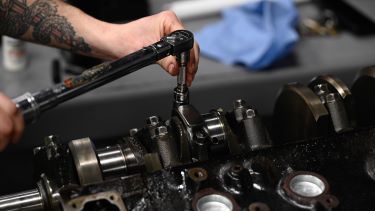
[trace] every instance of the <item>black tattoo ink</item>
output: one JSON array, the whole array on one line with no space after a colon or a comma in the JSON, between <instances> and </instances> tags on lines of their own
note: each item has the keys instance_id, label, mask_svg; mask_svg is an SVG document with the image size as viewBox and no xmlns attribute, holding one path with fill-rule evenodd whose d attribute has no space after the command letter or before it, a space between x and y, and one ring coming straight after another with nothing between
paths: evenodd
<instances>
[{"instance_id":1,"label":"black tattoo ink","mask_svg":"<svg viewBox=\"0 0 375 211\"><path fill-rule=\"evenodd\" d=\"M77 36L75 31L72 25L65 17L58 14L57 7L58 5L52 0L37 0L28 7L26 0L0 0L0 24L0 33L9 35L10 36L19 37L26 33L29 28L32 28L32 37L37 41L43 44L49 44L54 40L59 43L67 45L72 51L80 51L86 53L90 53L91 49L82 37Z\"/></svg>"},{"instance_id":2,"label":"black tattoo ink","mask_svg":"<svg viewBox=\"0 0 375 211\"><path fill-rule=\"evenodd\" d=\"M18 37L24 34L28 30L29 26L27 18L29 17L29 13L31 12L27 9L26 0L0 0L0 20L2 20L0 23L0 33L2 34L6 34L10 36Z\"/></svg>"}]
</instances>

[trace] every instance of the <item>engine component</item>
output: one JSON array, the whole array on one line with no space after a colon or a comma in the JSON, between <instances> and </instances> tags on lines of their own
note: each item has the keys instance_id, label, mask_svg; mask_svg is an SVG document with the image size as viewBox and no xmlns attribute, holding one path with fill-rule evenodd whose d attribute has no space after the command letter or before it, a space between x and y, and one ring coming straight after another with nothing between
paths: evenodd
<instances>
[{"instance_id":1,"label":"engine component","mask_svg":"<svg viewBox=\"0 0 375 211\"><path fill-rule=\"evenodd\" d=\"M373 67L368 67L363 69L358 73L351 89L356 103L355 107L358 114L359 122L361 126L371 126L375 125L375 119L373 118L375 114L375 101L373 97L375 92L375 66L371 66Z\"/></svg>"},{"instance_id":2,"label":"engine component","mask_svg":"<svg viewBox=\"0 0 375 211\"><path fill-rule=\"evenodd\" d=\"M85 185L97 183L103 181L101 171L98 160L96 157L95 151L91 141L88 137L83 139L79 139L69 142L69 148L71 152L77 172L79 180L81 185ZM105 164L105 160L101 162Z\"/></svg>"},{"instance_id":3,"label":"engine component","mask_svg":"<svg viewBox=\"0 0 375 211\"><path fill-rule=\"evenodd\" d=\"M338 206L339 202L335 196L329 194L329 185L325 178L320 175L313 172L297 171L288 174L282 181L280 185L280 194L287 198L291 203L303 208L307 208L314 209L314 207L321 206L328 210L329 210Z\"/></svg>"},{"instance_id":4,"label":"engine component","mask_svg":"<svg viewBox=\"0 0 375 211\"><path fill-rule=\"evenodd\" d=\"M356 116L354 108L354 101L348 87L340 80L332 76L325 75L314 78L307 87L301 84L295 83L289 84L284 87L279 94L274 110L273 121L273 129L275 141L282 143L336 133L340 133L351 130L356 126Z\"/></svg>"},{"instance_id":5,"label":"engine component","mask_svg":"<svg viewBox=\"0 0 375 211\"><path fill-rule=\"evenodd\" d=\"M47 137L43 146L34 148L36 188L19 193L0 197L0 210L192 210L200 211L213 210L244 210L257 211L280 210L361 210L375 206L375 182L374 178L375 128L357 128L354 100L360 98L364 104L370 96L363 97L361 90L367 87L373 87L373 77L363 82L368 75L362 74L355 84L355 98L347 87L338 79L331 76L317 76L306 86L296 83L285 85L278 97L273 116L273 127L270 135L257 110L239 98L233 104L233 110L226 112L220 108L201 114L189 101L188 89L185 83L186 66L189 59L187 50L192 47L190 32L179 31L132 55L138 58L132 63L127 56L117 62L96 67L60 86L33 94L25 95L18 105L26 116L30 115L34 119L41 112L48 108L139 68L158 58L171 54L177 54L180 72L174 92L174 101L170 118L165 121L158 116L149 116L143 128L133 128L115 144L97 148L89 138L77 139L65 144L56 136ZM358 196L352 193L366 193ZM274 146L274 141L280 145Z\"/></svg>"},{"instance_id":6,"label":"engine component","mask_svg":"<svg viewBox=\"0 0 375 211\"><path fill-rule=\"evenodd\" d=\"M37 189L1 197L0 206L2 210L22 209L31 210L148 210L152 209L175 210L242 210L305 210L360 209L373 206L373 191L375 187L373 158L375 149L374 129L348 130L337 133L333 122L326 122L330 127L332 136L312 139L304 139L296 143L274 147L268 133L255 109L249 106L242 100L236 100L232 111L225 112L221 109L215 109L205 114L200 114L190 103L174 107L171 118L165 121L157 116L147 117L145 128L130 129L129 134L115 144L96 149L89 138L74 140L67 144L60 144L60 139L53 135L45 139L45 145L34 149L37 181ZM314 86L314 90L303 85L291 84L286 86L290 91L292 99L303 99L303 103L309 102L306 112L323 115L335 118L327 103L331 102L330 95L344 102L339 92L329 93L329 86L323 85ZM351 194L359 190L367 194L359 198ZM290 120L297 120L298 114L295 109L290 115ZM295 98L297 95L310 98ZM312 104L308 99L313 99L316 104ZM314 122L318 129L320 122Z\"/></svg>"}]
</instances>

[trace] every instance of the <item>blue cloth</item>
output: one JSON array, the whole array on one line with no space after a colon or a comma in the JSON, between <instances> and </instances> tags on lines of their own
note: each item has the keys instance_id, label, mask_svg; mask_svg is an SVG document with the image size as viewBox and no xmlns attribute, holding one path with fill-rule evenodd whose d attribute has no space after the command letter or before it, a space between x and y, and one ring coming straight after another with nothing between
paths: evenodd
<instances>
[{"instance_id":1,"label":"blue cloth","mask_svg":"<svg viewBox=\"0 0 375 211\"><path fill-rule=\"evenodd\" d=\"M289 53L298 39L298 35L295 28L298 17L297 11L292 0L260 0L255 2L250 2L238 7L227 9L223 11L223 19L217 23L207 26L203 30L196 34L196 39L198 40L202 54L227 64L243 64L252 70L256 70L266 68L276 60L281 58Z\"/></svg>"}]
</instances>

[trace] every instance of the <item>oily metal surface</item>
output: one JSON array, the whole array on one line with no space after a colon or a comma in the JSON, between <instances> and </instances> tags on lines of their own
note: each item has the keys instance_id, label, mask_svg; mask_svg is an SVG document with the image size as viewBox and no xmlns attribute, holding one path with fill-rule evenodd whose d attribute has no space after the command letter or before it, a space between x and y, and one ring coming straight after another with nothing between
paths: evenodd
<instances>
[{"instance_id":1,"label":"oily metal surface","mask_svg":"<svg viewBox=\"0 0 375 211\"><path fill-rule=\"evenodd\" d=\"M344 82L343 82L339 79L333 76L329 75L320 75L322 76L318 76L312 79L308 86L313 90L316 85L321 84L327 84L330 91L333 91L338 93L344 100L349 96L351 95L351 92Z\"/></svg>"},{"instance_id":2,"label":"oily metal surface","mask_svg":"<svg viewBox=\"0 0 375 211\"><path fill-rule=\"evenodd\" d=\"M273 138L275 142L281 144L287 141L304 139L310 137L315 137L327 133L329 113L325 107L321 102L320 98L308 87L298 83L286 84L279 93L274 110L273 117L273 133L275 134Z\"/></svg>"},{"instance_id":3,"label":"oily metal surface","mask_svg":"<svg viewBox=\"0 0 375 211\"><path fill-rule=\"evenodd\" d=\"M374 165L375 141L375 129L363 129L342 134L307 140L297 143L251 152L245 155L234 157L222 155L212 160L174 168L168 171L163 170L145 177L147 191L142 194L131 198L124 198L128 210L177 210L194 210L199 197L208 194L206 189L210 190L209 194L214 194L225 196L242 209L247 208L252 204L262 203L271 210L304 210L279 195L280 184L286 176L298 172L312 172L314 176L319 175L325 178L325 187L329 187L329 194L327 199L335 199L327 203L332 206L332 210L367 210L371 207L375 207L375 191L375 181L372 177ZM244 180L240 180L240 184L250 184L240 191L236 191L237 183L227 182L226 176L232 168L227 168L233 164L241 166L246 174L241 175L243 179L249 177L250 183L244 183ZM200 181L193 181L187 176L188 170L193 168L201 168L207 170L207 179Z\"/></svg>"},{"instance_id":4,"label":"oily metal surface","mask_svg":"<svg viewBox=\"0 0 375 211\"><path fill-rule=\"evenodd\" d=\"M375 125L375 119L373 118L375 114L375 97L374 99L375 91L375 66L365 68L359 72L351 89L353 94L353 97L356 103L355 107L358 114L359 120L359 124L363 126Z\"/></svg>"},{"instance_id":5,"label":"oily metal surface","mask_svg":"<svg viewBox=\"0 0 375 211\"><path fill-rule=\"evenodd\" d=\"M71 152L75 165L80 182L81 185L91 184L103 181L102 175L98 160L91 141L89 138L82 138L84 139L79 139L69 142L69 148Z\"/></svg>"}]
</instances>

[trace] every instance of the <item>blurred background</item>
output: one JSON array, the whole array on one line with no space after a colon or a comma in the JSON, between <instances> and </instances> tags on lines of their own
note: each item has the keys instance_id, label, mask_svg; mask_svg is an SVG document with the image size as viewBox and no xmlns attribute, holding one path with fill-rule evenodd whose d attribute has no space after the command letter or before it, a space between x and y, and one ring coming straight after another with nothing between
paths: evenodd
<instances>
[{"instance_id":1,"label":"blurred background","mask_svg":"<svg viewBox=\"0 0 375 211\"><path fill-rule=\"evenodd\" d=\"M203 114L211 109L221 107L225 110L231 109L233 100L240 98L257 108L260 114L266 117L272 115L274 103L279 89L286 83L297 81L305 83L315 76L322 74L331 74L338 77L350 86L357 72L367 66L374 65L375 33L375 2L371 0L324 0L320 1L300 0L256 0L187 0L183 1L161 0L139 0L135 1L113 0L69 0L68 2L75 5L96 18L110 22L123 23L168 9L175 11L187 29L194 32L201 47L202 54L198 73L190 91L190 102ZM32 147L43 144L43 138L52 134L58 135L66 142L77 138L88 137L99 143L124 135L132 128L144 126L147 116L158 115L165 119L169 118L172 106L173 89L177 80L169 76L157 65L152 65L130 75L81 96L44 114L38 122L27 127L20 144L8 147L6 151L0 153L0 195L30 188L32 179ZM12 97L18 96L26 92L34 92L60 82L65 78L81 73L85 69L103 61L80 56L68 52L2 37L0 68L0 91ZM19 58L9 58L9 48L21 52Z\"/></svg>"}]
</instances>

